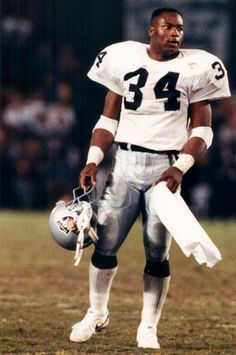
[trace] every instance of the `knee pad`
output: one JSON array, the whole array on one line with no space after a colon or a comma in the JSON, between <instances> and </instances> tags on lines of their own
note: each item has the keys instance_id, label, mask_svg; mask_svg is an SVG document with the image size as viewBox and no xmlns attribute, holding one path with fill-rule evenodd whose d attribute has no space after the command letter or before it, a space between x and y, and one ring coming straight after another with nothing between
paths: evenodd
<instances>
[{"instance_id":1,"label":"knee pad","mask_svg":"<svg viewBox=\"0 0 236 355\"><path fill-rule=\"evenodd\" d=\"M156 277L166 277L170 276L170 269L169 260L165 259L167 260L161 261L152 261L148 260L146 261L146 265L144 271L145 274Z\"/></svg>"},{"instance_id":2,"label":"knee pad","mask_svg":"<svg viewBox=\"0 0 236 355\"><path fill-rule=\"evenodd\" d=\"M116 255L112 256L108 256L99 254L95 252L94 252L91 259L92 264L97 268L102 269L112 269L116 267L118 263L117 264L117 259Z\"/></svg>"}]
</instances>

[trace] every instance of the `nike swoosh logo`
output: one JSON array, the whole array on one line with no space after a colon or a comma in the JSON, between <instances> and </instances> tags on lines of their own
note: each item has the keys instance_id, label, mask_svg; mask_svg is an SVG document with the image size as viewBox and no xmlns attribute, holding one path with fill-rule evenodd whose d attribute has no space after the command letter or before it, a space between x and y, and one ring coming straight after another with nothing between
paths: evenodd
<instances>
[{"instance_id":1,"label":"nike swoosh logo","mask_svg":"<svg viewBox=\"0 0 236 355\"><path fill-rule=\"evenodd\" d=\"M103 323L98 325L99 324L96 325L95 330L96 331L98 331L102 329L106 323L109 317L108 315L107 317Z\"/></svg>"}]
</instances>

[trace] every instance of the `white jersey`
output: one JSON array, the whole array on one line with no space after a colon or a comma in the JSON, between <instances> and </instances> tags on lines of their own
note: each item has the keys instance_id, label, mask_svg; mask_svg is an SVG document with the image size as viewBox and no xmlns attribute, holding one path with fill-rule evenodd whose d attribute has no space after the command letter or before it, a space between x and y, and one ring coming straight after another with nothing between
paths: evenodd
<instances>
[{"instance_id":1,"label":"white jersey","mask_svg":"<svg viewBox=\"0 0 236 355\"><path fill-rule=\"evenodd\" d=\"M215 56L203 50L181 49L179 55L174 59L166 61L157 61L150 58L148 54L148 45L132 41L128 41L111 45L100 52L88 74L89 78L105 86L123 97L119 124L115 137L115 141L129 143L155 150L181 150L188 139L188 110L189 104L205 100L211 100L229 97L230 93L227 76L227 72L221 60Z\"/></svg>"}]
</instances>

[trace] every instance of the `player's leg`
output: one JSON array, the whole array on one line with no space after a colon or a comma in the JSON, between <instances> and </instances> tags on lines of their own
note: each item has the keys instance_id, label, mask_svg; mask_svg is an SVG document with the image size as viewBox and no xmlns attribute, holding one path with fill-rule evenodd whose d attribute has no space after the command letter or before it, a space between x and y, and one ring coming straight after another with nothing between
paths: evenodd
<instances>
[{"instance_id":1,"label":"player's leg","mask_svg":"<svg viewBox=\"0 0 236 355\"><path fill-rule=\"evenodd\" d=\"M116 166L111 179L106 189L103 197L98 204L98 223L97 230L99 239L96 245L95 250L90 263L90 307L84 319L73 327L70 337L71 341L78 342L87 341L96 331L101 329L108 325L108 303L112 281L117 270L117 263L116 254L126 237L139 212L140 192L129 184L123 176L122 171Z\"/></svg>"},{"instance_id":2,"label":"player's leg","mask_svg":"<svg viewBox=\"0 0 236 355\"><path fill-rule=\"evenodd\" d=\"M168 291L170 281L169 252L171 241L171 236L168 234L156 215L151 215L148 205L150 190L145 197L143 212L144 242L146 259L146 263L143 277L144 283L143 302L143 306L141 318L141 322L138 329L137 338L138 346L145 348L158 348L160 347L156 336L157 328Z\"/></svg>"},{"instance_id":3,"label":"player's leg","mask_svg":"<svg viewBox=\"0 0 236 355\"><path fill-rule=\"evenodd\" d=\"M84 342L90 339L93 334L99 331L108 326L109 322L108 302L109 298L110 290L113 279L117 270L117 260L116 256L106 256L105 258L95 252L92 257L91 262L89 268L89 282L90 290L89 292L90 306L85 316L81 321L77 323L72 327L72 331L70 335L70 340L74 342Z\"/></svg>"}]
</instances>

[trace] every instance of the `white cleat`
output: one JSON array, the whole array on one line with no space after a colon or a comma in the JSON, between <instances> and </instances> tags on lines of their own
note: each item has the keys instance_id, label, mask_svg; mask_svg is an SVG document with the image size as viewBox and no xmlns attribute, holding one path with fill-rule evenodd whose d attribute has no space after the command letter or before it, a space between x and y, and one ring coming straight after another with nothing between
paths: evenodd
<instances>
[{"instance_id":1,"label":"white cleat","mask_svg":"<svg viewBox=\"0 0 236 355\"><path fill-rule=\"evenodd\" d=\"M137 345L140 349L141 348L160 349L160 345L159 345L156 333L156 329L155 327L140 325L137 332Z\"/></svg>"},{"instance_id":2,"label":"white cleat","mask_svg":"<svg viewBox=\"0 0 236 355\"><path fill-rule=\"evenodd\" d=\"M109 323L109 316L108 311L104 314L99 314L93 313L95 312L90 309L88 309L87 313L83 319L79 322L73 325L72 327L72 331L70 335L70 341L75 342L85 342L91 338L93 334L94 334L107 327Z\"/></svg>"}]
</instances>

